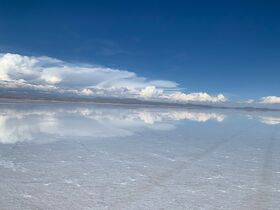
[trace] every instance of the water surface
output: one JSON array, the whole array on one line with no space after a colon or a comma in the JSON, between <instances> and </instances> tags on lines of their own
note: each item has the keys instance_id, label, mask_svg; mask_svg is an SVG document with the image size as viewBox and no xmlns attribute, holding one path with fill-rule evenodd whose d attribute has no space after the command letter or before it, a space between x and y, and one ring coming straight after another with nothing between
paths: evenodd
<instances>
[{"instance_id":1,"label":"water surface","mask_svg":"<svg viewBox=\"0 0 280 210\"><path fill-rule=\"evenodd\" d=\"M211 109L186 109L101 105L72 104L4 103L0 105L0 175L1 209L280 209L280 116L278 112L264 112L226 111Z\"/></svg>"}]
</instances>

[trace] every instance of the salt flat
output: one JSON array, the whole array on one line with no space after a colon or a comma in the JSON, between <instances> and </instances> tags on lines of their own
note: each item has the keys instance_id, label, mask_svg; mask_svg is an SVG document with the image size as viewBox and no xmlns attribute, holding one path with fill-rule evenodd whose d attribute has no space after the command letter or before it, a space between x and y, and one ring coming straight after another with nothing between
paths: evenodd
<instances>
[{"instance_id":1,"label":"salt flat","mask_svg":"<svg viewBox=\"0 0 280 210\"><path fill-rule=\"evenodd\" d=\"M124 106L73 104L69 105L61 103L52 104L36 103L0 104L0 199L1 209L195 209L280 209L280 116L279 112L241 111L224 111L211 109L155 108Z\"/></svg>"}]
</instances>

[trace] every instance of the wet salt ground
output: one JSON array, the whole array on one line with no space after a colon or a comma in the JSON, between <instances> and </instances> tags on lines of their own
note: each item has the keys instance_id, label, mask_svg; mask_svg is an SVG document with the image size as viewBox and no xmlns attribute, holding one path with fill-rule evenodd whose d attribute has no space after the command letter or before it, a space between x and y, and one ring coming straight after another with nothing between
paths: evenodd
<instances>
[{"instance_id":1,"label":"wet salt ground","mask_svg":"<svg viewBox=\"0 0 280 210\"><path fill-rule=\"evenodd\" d=\"M1 209L278 209L280 204L280 124L275 123L279 119L275 113L217 112L202 110L192 110L154 109L87 106L42 105L8 106L2 105L0 111L0 175Z\"/></svg>"}]
</instances>

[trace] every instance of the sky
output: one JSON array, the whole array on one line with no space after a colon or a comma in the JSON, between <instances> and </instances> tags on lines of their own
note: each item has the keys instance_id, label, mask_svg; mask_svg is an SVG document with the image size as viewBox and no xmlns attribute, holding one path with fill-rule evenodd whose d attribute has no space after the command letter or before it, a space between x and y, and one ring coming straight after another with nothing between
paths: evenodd
<instances>
[{"instance_id":1,"label":"sky","mask_svg":"<svg viewBox=\"0 0 280 210\"><path fill-rule=\"evenodd\" d=\"M1 88L34 89L49 91L69 92L89 96L107 96L122 97L127 96L165 100L214 102L237 101L259 101L265 103L280 103L280 64L279 60L280 54L280 3L276 1L238 1L207 0L187 1L108 1L87 1L83 0L77 1L30 1L0 0L0 76Z\"/></svg>"}]
</instances>

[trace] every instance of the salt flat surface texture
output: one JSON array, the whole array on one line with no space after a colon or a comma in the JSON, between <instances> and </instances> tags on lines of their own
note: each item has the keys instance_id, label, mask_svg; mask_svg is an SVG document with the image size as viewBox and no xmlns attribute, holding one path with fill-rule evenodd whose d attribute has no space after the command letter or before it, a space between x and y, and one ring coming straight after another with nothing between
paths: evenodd
<instances>
[{"instance_id":1,"label":"salt flat surface texture","mask_svg":"<svg viewBox=\"0 0 280 210\"><path fill-rule=\"evenodd\" d=\"M109 209L152 209L280 209L280 115L276 112L267 112L223 111L212 109L187 109L149 108L126 106L46 104L0 104L0 209L48 209L52 210Z\"/></svg>"}]
</instances>

